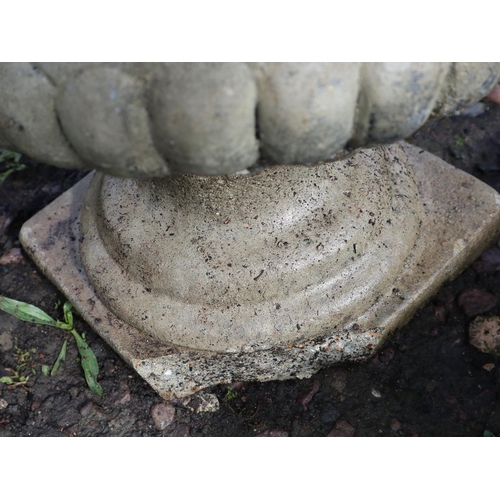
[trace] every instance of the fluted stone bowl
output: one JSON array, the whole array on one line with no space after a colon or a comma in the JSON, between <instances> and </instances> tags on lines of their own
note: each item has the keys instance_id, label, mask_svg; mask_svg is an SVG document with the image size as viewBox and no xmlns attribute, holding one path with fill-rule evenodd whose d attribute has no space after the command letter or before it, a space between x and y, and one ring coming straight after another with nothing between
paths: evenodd
<instances>
[{"instance_id":1,"label":"fluted stone bowl","mask_svg":"<svg viewBox=\"0 0 500 500\"><path fill-rule=\"evenodd\" d=\"M500 63L1 63L0 68L0 146L20 152L40 161L65 168L93 168L114 176L144 178L162 177L175 173L189 173L206 176L230 174L260 165L279 164L308 164L334 158L341 151L396 141L412 134L430 117L449 114L476 102L487 94L500 77Z\"/></svg>"}]
</instances>

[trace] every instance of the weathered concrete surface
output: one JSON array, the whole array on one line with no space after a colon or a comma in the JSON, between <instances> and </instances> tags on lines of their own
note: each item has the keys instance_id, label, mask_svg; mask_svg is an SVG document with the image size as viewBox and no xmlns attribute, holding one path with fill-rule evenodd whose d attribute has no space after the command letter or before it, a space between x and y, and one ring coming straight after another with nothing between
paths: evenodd
<instances>
[{"instance_id":1,"label":"weathered concrete surface","mask_svg":"<svg viewBox=\"0 0 500 500\"><path fill-rule=\"evenodd\" d=\"M153 178L186 172L201 175L226 175L252 167L259 158L279 164L300 164L323 161L342 150L396 141L412 134L431 116L450 114L479 100L486 95L500 77L500 63L424 63L117 63L0 63L0 145L57 166L77 168L93 167L106 173L126 177Z\"/></svg>"},{"instance_id":2,"label":"weathered concrete surface","mask_svg":"<svg viewBox=\"0 0 500 500\"><path fill-rule=\"evenodd\" d=\"M399 276L419 236L423 210L411 166L401 145L394 145L360 152L347 160L311 167L285 166L264 170L254 175L204 178L185 176L152 181L126 180L97 174L91 184L82 208L81 257L88 278L105 304L121 319L161 341L188 348L221 352L246 352L269 349L277 343L298 343L347 326L358 318Z\"/></svg>"},{"instance_id":3,"label":"weathered concrete surface","mask_svg":"<svg viewBox=\"0 0 500 500\"><path fill-rule=\"evenodd\" d=\"M78 247L80 207L89 179L84 180L30 220L22 229L21 238L24 246L44 272L67 296L90 325L164 398L181 397L218 383L228 383L235 380L265 380L307 377L328 364L349 360L361 360L372 354L388 334L409 320L416 310L435 293L443 282L457 274L498 236L500 224L500 199L497 193L480 182L429 154L406 145L424 209L420 233L399 274L387 289L377 293L372 302L358 318L314 338L298 342L278 342L270 349L250 352L222 353L188 349L161 343L120 320L104 306L89 283L79 259Z\"/></svg>"}]
</instances>

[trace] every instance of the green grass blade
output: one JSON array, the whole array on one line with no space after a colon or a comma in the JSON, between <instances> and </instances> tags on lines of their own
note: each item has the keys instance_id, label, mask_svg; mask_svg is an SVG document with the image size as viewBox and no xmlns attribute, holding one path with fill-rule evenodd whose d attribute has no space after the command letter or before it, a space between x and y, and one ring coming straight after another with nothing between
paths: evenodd
<instances>
[{"instance_id":1,"label":"green grass blade","mask_svg":"<svg viewBox=\"0 0 500 500\"><path fill-rule=\"evenodd\" d=\"M73 312L72 314L73 309L72 304L68 301L66 301L63 307L64 317L69 329L73 329Z\"/></svg>"},{"instance_id":2,"label":"green grass blade","mask_svg":"<svg viewBox=\"0 0 500 500\"><path fill-rule=\"evenodd\" d=\"M13 169L9 169L1 173L0 174L0 184L2 184L9 175L15 171Z\"/></svg>"},{"instance_id":3,"label":"green grass blade","mask_svg":"<svg viewBox=\"0 0 500 500\"><path fill-rule=\"evenodd\" d=\"M14 165L10 168L0 174L0 184L2 184L8 176L15 172L23 170L27 167L23 164L18 164L20 165Z\"/></svg>"},{"instance_id":4,"label":"green grass blade","mask_svg":"<svg viewBox=\"0 0 500 500\"><path fill-rule=\"evenodd\" d=\"M486 437L495 437L495 436L491 431L487 430L485 430L483 436Z\"/></svg>"},{"instance_id":5,"label":"green grass blade","mask_svg":"<svg viewBox=\"0 0 500 500\"><path fill-rule=\"evenodd\" d=\"M21 157L21 154L19 153L7 150L2 150L0 153L0 162L11 161L18 163Z\"/></svg>"},{"instance_id":6,"label":"green grass blade","mask_svg":"<svg viewBox=\"0 0 500 500\"><path fill-rule=\"evenodd\" d=\"M81 363L88 386L92 391L100 397L102 397L103 393L102 388L97 381L99 370L97 360L93 352L82 337L73 329L71 332L74 336L81 359Z\"/></svg>"},{"instance_id":7,"label":"green grass blade","mask_svg":"<svg viewBox=\"0 0 500 500\"><path fill-rule=\"evenodd\" d=\"M50 371L50 376L54 376L59 369L60 367L61 362L65 361L66 357L67 345L68 340L65 340L60 351L58 356L51 370Z\"/></svg>"},{"instance_id":8,"label":"green grass blade","mask_svg":"<svg viewBox=\"0 0 500 500\"><path fill-rule=\"evenodd\" d=\"M0 310L1 310L14 316L23 321L44 325L47 325L56 327L60 327L59 322L55 320L42 310L30 304L24 302L18 301L2 296L0 296Z\"/></svg>"}]
</instances>

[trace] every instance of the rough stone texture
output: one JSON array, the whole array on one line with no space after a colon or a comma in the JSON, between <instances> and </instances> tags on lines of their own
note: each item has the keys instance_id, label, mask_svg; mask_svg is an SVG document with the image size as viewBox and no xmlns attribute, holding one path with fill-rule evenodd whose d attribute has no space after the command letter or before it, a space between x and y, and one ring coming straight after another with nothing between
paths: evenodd
<instances>
[{"instance_id":1,"label":"rough stone texture","mask_svg":"<svg viewBox=\"0 0 500 500\"><path fill-rule=\"evenodd\" d=\"M158 430L163 430L169 426L174 422L175 416L176 411L173 405L167 403L163 404L159 404L152 407L151 414L155 425Z\"/></svg>"},{"instance_id":2,"label":"rough stone texture","mask_svg":"<svg viewBox=\"0 0 500 500\"><path fill-rule=\"evenodd\" d=\"M83 204L81 258L87 275L103 301L121 319L161 341L184 347L221 352L246 352L270 348L277 343L298 343L354 322L399 276L419 236L423 210L411 167L401 146L396 145L361 152L347 160L314 167L279 167L262 171L255 175L205 178L185 176L153 181L127 180L96 174Z\"/></svg>"},{"instance_id":3,"label":"rough stone texture","mask_svg":"<svg viewBox=\"0 0 500 500\"><path fill-rule=\"evenodd\" d=\"M469 338L471 345L483 352L497 356L500 356L500 318L497 316L487 317L479 316L471 322L469 329Z\"/></svg>"},{"instance_id":4,"label":"rough stone texture","mask_svg":"<svg viewBox=\"0 0 500 500\"><path fill-rule=\"evenodd\" d=\"M193 396L184 398L186 401L177 400L176 402L182 405L186 408L196 413L204 413L215 412L219 410L220 404L218 398L214 394L204 391L200 391Z\"/></svg>"},{"instance_id":5,"label":"rough stone texture","mask_svg":"<svg viewBox=\"0 0 500 500\"><path fill-rule=\"evenodd\" d=\"M259 157L278 163L309 163L331 158L344 147L352 148L402 139L417 130L432 113L436 116L452 113L477 101L486 95L500 77L500 63L141 63L0 63L0 145L57 166L78 168L93 167L104 172L126 177L153 178L183 172L205 175L222 175L252 167Z\"/></svg>"},{"instance_id":6,"label":"rough stone texture","mask_svg":"<svg viewBox=\"0 0 500 500\"><path fill-rule=\"evenodd\" d=\"M26 249L41 268L72 302L86 321L164 398L181 397L218 383L230 383L236 380L265 380L308 377L326 365L347 360L361 360L371 355L392 331L401 326L437 291L442 283L456 275L497 237L500 224L499 194L480 182L429 154L409 146L404 146L409 155L424 208L421 233L400 274L386 291L374 297L374 301L354 323L301 343L278 343L269 350L231 354L188 349L159 343L150 336L121 321L104 306L89 283L80 262L78 248L80 207L89 179L84 180L30 220L22 229L21 238Z\"/></svg>"}]
</instances>

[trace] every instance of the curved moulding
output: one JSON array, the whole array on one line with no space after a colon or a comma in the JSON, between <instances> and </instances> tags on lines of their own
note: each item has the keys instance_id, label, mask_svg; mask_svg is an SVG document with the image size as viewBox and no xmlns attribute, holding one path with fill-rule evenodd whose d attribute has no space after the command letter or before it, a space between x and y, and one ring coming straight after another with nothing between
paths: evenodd
<instances>
[{"instance_id":1,"label":"curved moulding","mask_svg":"<svg viewBox=\"0 0 500 500\"><path fill-rule=\"evenodd\" d=\"M221 352L247 352L314 338L354 321L386 291L400 274L418 238L422 216L422 209L412 171L403 149L397 145L362 151L348 160L311 167L299 166L269 168L254 175L203 178L187 175L152 181L121 179L99 174L94 177L83 204L81 256L88 277L105 304L124 321L166 343L188 348Z\"/></svg>"}]
</instances>

